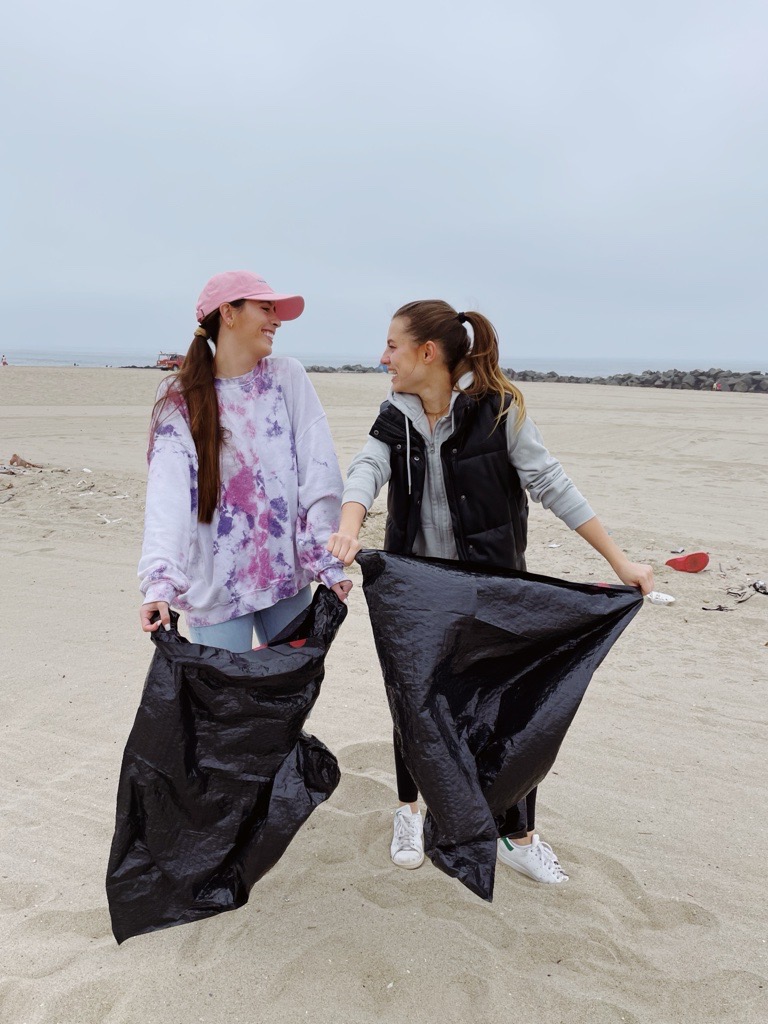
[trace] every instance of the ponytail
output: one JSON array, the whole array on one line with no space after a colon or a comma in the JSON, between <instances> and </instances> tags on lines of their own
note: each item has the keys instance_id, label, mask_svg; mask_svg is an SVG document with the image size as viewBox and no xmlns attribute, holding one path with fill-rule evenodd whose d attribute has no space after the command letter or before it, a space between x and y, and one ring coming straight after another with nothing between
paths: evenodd
<instances>
[{"instance_id":1,"label":"ponytail","mask_svg":"<svg viewBox=\"0 0 768 1024\"><path fill-rule=\"evenodd\" d=\"M396 311L393 317L406 319L408 332L420 346L430 340L440 345L447 366L451 375L451 382L454 387L462 375L468 371L473 373L473 381L464 393L479 399L492 394L498 395L500 404L497 424L516 406L516 425L520 425L525 417L525 402L522 393L503 373L499 364L498 336L491 322L479 312L458 312L443 300L425 300L408 303ZM472 341L464 324L469 323L472 328Z\"/></svg>"},{"instance_id":2,"label":"ponytail","mask_svg":"<svg viewBox=\"0 0 768 1024\"><path fill-rule=\"evenodd\" d=\"M150 425L150 444L154 438L167 402L181 411L188 423L195 446L198 463L197 486L197 518L200 523L210 523L218 504L221 485L220 456L224 432L221 428L215 382L214 360L220 323L220 314L217 308L203 319L196 330L180 370L172 376L168 386L155 404ZM229 303L235 307L241 306L246 300L239 300Z\"/></svg>"},{"instance_id":3,"label":"ponytail","mask_svg":"<svg viewBox=\"0 0 768 1024\"><path fill-rule=\"evenodd\" d=\"M521 391L506 377L499 364L499 349L497 332L491 322L479 312L469 311L461 314L473 329L473 341L467 356L468 363L473 375L473 381L466 393L480 397L495 393L499 396L500 406L497 423L508 413L513 404L517 406L516 425L519 426L525 418L525 401ZM506 395L511 396L511 402L506 402Z\"/></svg>"}]
</instances>

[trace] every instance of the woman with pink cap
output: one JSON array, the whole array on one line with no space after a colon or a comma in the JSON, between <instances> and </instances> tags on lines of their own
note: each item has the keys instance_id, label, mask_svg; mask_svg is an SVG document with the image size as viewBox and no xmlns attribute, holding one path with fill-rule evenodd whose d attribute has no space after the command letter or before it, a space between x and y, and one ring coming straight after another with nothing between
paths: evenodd
<instances>
[{"instance_id":1,"label":"woman with pink cap","mask_svg":"<svg viewBox=\"0 0 768 1024\"><path fill-rule=\"evenodd\" d=\"M139 575L145 600L139 613L143 630L152 631L170 622L169 605L184 611L193 642L241 652L268 641L311 603L310 582L323 581L343 602L352 586L341 562L326 551L326 545L339 520L342 479L325 414L301 363L289 357L272 357L273 339L283 320L294 320L304 311L303 297L275 293L262 277L247 270L220 273L207 282L197 302L198 327L180 370L160 386L151 421L144 539Z\"/></svg>"}]
</instances>

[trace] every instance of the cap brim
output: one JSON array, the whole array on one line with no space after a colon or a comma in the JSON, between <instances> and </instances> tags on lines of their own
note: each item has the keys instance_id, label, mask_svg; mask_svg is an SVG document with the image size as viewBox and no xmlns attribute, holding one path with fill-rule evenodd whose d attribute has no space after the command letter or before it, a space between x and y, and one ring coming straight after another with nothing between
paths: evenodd
<instances>
[{"instance_id":1,"label":"cap brim","mask_svg":"<svg viewBox=\"0 0 768 1024\"><path fill-rule=\"evenodd\" d=\"M305 301L303 297L296 295L285 295L273 293L263 294L241 296L246 299L261 299L274 303L276 308L277 313L281 320L286 321L293 320L299 317L305 309Z\"/></svg>"}]
</instances>

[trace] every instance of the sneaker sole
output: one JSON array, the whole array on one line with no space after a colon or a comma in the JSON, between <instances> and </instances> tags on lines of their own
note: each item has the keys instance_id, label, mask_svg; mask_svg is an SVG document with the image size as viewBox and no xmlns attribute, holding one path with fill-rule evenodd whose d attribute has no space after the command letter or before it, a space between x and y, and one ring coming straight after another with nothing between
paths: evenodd
<instances>
[{"instance_id":1,"label":"sneaker sole","mask_svg":"<svg viewBox=\"0 0 768 1024\"><path fill-rule=\"evenodd\" d=\"M425 857L423 854L419 861L412 863L400 863L391 858L392 862L395 866L399 868L412 870L420 867L424 863Z\"/></svg>"}]
</instances>

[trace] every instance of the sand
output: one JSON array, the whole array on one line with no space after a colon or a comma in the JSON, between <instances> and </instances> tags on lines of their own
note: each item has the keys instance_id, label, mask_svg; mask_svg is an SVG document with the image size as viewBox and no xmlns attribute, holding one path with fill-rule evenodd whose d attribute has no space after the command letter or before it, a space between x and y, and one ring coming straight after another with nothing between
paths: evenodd
<instances>
[{"instance_id":1,"label":"sand","mask_svg":"<svg viewBox=\"0 0 768 1024\"><path fill-rule=\"evenodd\" d=\"M204 922L133 939L118 948L111 936L103 886L121 753L135 713L152 647L138 627L135 568L141 541L146 425L159 371L10 367L0 370L0 463L15 452L45 469L0 479L0 564L2 568L2 799L0 860L0 1020L14 1024L167 1024L255 1022L484 1022L499 1017L571 1024L766 1021L765 766L768 597L757 594L741 605L725 591L768 576L768 396L528 383L524 393L545 437L626 551L657 569L657 588L678 598L672 608L646 606L596 675L550 777L540 788L538 825L572 878L565 886L543 887L500 868L493 905L485 904L428 864L416 872L397 871L388 860L389 828L395 798L388 712L361 589L353 590L349 617L329 656L326 683L310 726L338 756L344 777L332 799L317 811L276 868L254 889L249 906ZM381 376L320 375L315 378L344 466L362 442L387 385ZM611 580L611 572L581 539L537 506L533 508L529 552L530 570L577 580ZM697 576L680 574L663 566L675 547L710 552L710 568ZM382 538L383 514L369 520L369 544Z\"/></svg>"}]
</instances>

